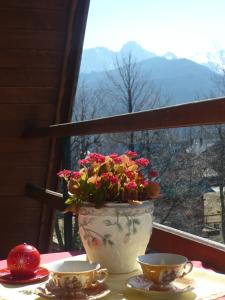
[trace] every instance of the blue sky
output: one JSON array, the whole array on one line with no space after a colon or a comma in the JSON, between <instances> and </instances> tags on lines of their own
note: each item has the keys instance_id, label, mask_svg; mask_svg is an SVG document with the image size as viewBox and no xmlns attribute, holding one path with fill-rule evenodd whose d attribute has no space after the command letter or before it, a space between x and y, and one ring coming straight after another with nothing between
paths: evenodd
<instances>
[{"instance_id":1,"label":"blue sky","mask_svg":"<svg viewBox=\"0 0 225 300\"><path fill-rule=\"evenodd\" d=\"M84 49L102 46L117 51L128 41L136 41L143 47L148 50L160 55L168 51L174 52L179 57L189 57L199 52L205 52L223 48L225 49L225 0L91 0L84 45Z\"/></svg>"}]
</instances>

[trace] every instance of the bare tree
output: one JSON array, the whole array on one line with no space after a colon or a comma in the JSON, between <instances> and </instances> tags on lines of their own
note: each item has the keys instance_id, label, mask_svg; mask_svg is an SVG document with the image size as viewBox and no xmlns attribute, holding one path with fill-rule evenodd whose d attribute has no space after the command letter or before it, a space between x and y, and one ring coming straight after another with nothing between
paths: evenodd
<instances>
[{"instance_id":1,"label":"bare tree","mask_svg":"<svg viewBox=\"0 0 225 300\"><path fill-rule=\"evenodd\" d=\"M115 71L106 71L106 76L108 80L108 94L111 99L112 104L118 108L120 112L126 113L130 113L135 112L146 109L151 109L155 107L160 105L161 98L161 94L160 90L155 87L152 81L148 77L148 80L145 78L140 65L136 60L133 54L131 52L123 56L119 57L117 56L114 62ZM117 140L115 141L125 145L131 150L135 151L135 133L131 131L131 133L125 135L117 135Z\"/></svg>"},{"instance_id":2,"label":"bare tree","mask_svg":"<svg viewBox=\"0 0 225 300\"><path fill-rule=\"evenodd\" d=\"M81 82L78 87L73 114L73 121L77 122L80 121L95 119L98 115L99 103L99 90L90 91L90 90L86 82ZM90 135L86 136L75 136L71 138L71 154L72 168L75 168L79 159L84 158L89 151L98 151L98 149L101 145L102 139L101 135Z\"/></svg>"}]
</instances>

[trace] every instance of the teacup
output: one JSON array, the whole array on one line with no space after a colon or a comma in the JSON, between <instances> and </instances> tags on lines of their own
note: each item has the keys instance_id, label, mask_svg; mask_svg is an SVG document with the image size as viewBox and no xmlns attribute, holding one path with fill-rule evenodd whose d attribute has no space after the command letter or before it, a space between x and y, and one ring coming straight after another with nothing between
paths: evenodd
<instances>
[{"instance_id":1,"label":"teacup","mask_svg":"<svg viewBox=\"0 0 225 300\"><path fill-rule=\"evenodd\" d=\"M99 283L103 283L107 277L108 273L107 269L100 268L100 264L96 263L90 263L87 261L60 261L53 264L48 267L51 275L51 282L58 290L59 288L66 289L84 289L89 288L95 286Z\"/></svg>"},{"instance_id":2,"label":"teacup","mask_svg":"<svg viewBox=\"0 0 225 300\"><path fill-rule=\"evenodd\" d=\"M192 262L188 261L188 259L184 256L176 254L164 253L152 253L144 255L137 257L137 261L140 265L142 269L144 277L151 281L156 285L163 286L169 285L173 281L178 278L180 278L188 274L192 270L193 266Z\"/></svg>"}]
</instances>

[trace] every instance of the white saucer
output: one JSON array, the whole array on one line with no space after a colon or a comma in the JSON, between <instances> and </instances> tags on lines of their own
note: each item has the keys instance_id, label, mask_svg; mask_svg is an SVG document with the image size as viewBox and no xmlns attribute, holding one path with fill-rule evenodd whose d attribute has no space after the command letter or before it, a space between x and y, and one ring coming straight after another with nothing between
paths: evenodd
<instances>
[{"instance_id":1,"label":"white saucer","mask_svg":"<svg viewBox=\"0 0 225 300\"><path fill-rule=\"evenodd\" d=\"M65 300L66 299L88 300L96 300L101 298L104 297L110 293L110 289L108 287L105 283L100 283L102 284L98 284L94 287L89 288L79 291L74 291L76 294L75 299L74 296L62 295L61 296L62 299L66 296ZM43 288L41 287L37 288L35 292L38 295L46 299L59 299L59 295L56 295L52 292L47 289L48 285L45 285L47 286Z\"/></svg>"},{"instance_id":2,"label":"white saucer","mask_svg":"<svg viewBox=\"0 0 225 300\"><path fill-rule=\"evenodd\" d=\"M156 288L153 282L147 279L142 275L138 275L132 277L127 280L126 286L131 289L142 293L150 295L163 294L176 294L183 293L191 291L195 288L195 283L193 279L187 277L179 278L175 280L167 286L162 288Z\"/></svg>"}]
</instances>

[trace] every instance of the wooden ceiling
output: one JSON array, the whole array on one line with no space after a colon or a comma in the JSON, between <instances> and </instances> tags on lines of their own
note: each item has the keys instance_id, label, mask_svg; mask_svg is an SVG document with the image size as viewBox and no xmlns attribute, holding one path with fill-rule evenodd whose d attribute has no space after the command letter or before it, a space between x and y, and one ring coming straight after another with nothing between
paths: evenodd
<instances>
[{"instance_id":1,"label":"wooden ceiling","mask_svg":"<svg viewBox=\"0 0 225 300\"><path fill-rule=\"evenodd\" d=\"M53 211L42 203L37 202L25 196L25 187L28 182L52 189L56 189L56 172L59 168L60 146L60 139L38 138L32 138L24 137L24 133L32 127L48 126L54 124L69 121L75 91L79 68L89 3L89 0L10 0L0 0L0 134L1 140L0 145L0 164L1 168L0 177L0 258L4 258L12 247L23 242L31 243L42 252L47 252L52 226Z\"/></svg>"}]
</instances>

